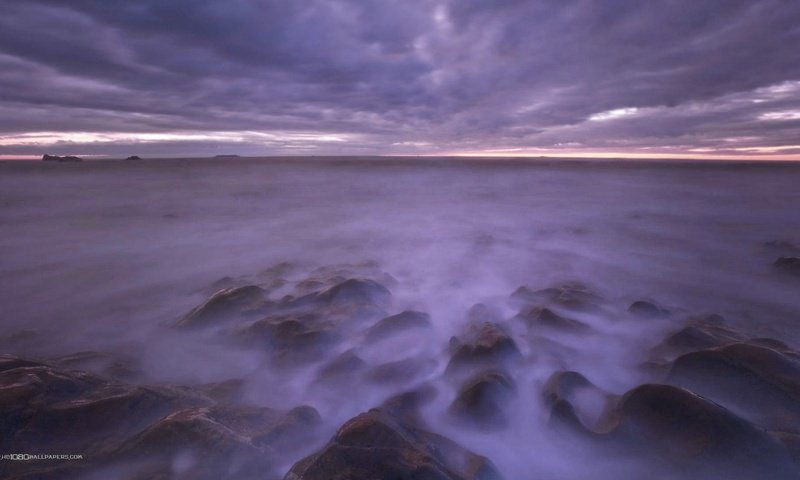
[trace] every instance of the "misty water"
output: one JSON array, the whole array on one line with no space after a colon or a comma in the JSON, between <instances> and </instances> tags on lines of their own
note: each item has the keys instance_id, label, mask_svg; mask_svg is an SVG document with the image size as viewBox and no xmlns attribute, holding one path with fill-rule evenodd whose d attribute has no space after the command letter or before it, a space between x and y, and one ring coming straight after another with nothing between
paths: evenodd
<instances>
[{"instance_id":1,"label":"misty water","mask_svg":"<svg viewBox=\"0 0 800 480\"><path fill-rule=\"evenodd\" d=\"M627 461L559 442L547 427L549 412L541 400L543 384L558 370L576 370L607 393L621 394L655 377L644 365L654 348L693 315L715 313L747 335L780 339L791 347L800 347L800 296L796 279L775 274L772 263L800 240L800 168L786 164L686 163L401 159L189 159L183 160L89 161L74 165L8 161L0 164L0 303L3 309L1 352L44 360L87 350L110 352L134 359L140 383L194 385L243 378L243 403L280 408L311 405L324 421L316 439L284 460L279 473L326 443L343 422L395 395L428 383L438 394L422 411L429 428L492 460L507 480L534 478L606 478L625 476ZM263 282L265 270L287 261L282 283L268 294L274 299L293 293L297 283L321 266L367 265L393 294L388 313L415 310L429 313L433 329L423 335L408 332L376 343L353 333L315 361L291 369L271 364L268 352L219 340L212 331L177 331L172 325L214 292L213 284L225 276L243 284ZM579 281L603 300L602 308L569 314L592 328L580 335L546 331L533 340L521 324L507 322L526 361L510 369L518 391L508 407L509 426L489 432L471 429L449 420L446 411L458 388L446 375L449 339L463 331L470 307L481 302L507 320L519 310L509 296L523 285L535 290ZM350 348L372 366L415 358L420 368L398 381L372 382L363 379L322 388L314 382L320 366ZM645 299L674 312L669 318L644 321L626 312L632 302ZM601 398L578 399L583 421L593 423L604 409Z\"/></svg>"}]
</instances>

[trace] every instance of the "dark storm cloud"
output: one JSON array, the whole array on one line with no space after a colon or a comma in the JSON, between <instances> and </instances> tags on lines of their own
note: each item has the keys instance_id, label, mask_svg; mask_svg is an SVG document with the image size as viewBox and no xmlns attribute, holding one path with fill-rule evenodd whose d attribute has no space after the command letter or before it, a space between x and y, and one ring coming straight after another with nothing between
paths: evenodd
<instances>
[{"instance_id":1,"label":"dark storm cloud","mask_svg":"<svg viewBox=\"0 0 800 480\"><path fill-rule=\"evenodd\" d=\"M796 0L614 1L586 0L379 0L234 1L170 0L112 1L0 0L0 154L40 153L44 147L30 136L35 132L96 134L49 139L65 150L115 154L133 149L176 154L220 146L246 153L389 153L551 148L661 148L678 151L791 146L799 144L800 124L800 4ZM179 137L136 135L174 133Z\"/></svg>"}]
</instances>

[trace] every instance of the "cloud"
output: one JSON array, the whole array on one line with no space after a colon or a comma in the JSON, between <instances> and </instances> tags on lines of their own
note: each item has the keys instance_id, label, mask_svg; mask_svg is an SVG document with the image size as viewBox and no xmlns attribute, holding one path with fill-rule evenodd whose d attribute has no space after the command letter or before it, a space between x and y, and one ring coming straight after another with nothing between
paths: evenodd
<instances>
[{"instance_id":1,"label":"cloud","mask_svg":"<svg viewBox=\"0 0 800 480\"><path fill-rule=\"evenodd\" d=\"M120 156L135 148L155 154L198 153L205 148L231 148L246 154L282 154L292 152L352 154L474 152L504 149L661 151L690 152L699 149L737 154L732 148L770 148L793 145L800 134L800 54L800 3L784 0L633 1L600 2L588 0L309 0L301 2L242 0L219 2L189 0L118 2L36 0L0 2L0 154L32 154L54 146L74 154L89 151ZM52 142L48 145L27 141L43 131ZM293 131L299 140L273 142Z\"/></svg>"}]
</instances>

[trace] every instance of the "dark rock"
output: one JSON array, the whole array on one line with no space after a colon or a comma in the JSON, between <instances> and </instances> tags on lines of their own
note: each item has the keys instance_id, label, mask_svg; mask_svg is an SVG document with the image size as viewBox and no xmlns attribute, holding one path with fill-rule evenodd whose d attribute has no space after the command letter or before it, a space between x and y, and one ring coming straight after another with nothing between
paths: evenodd
<instances>
[{"instance_id":1,"label":"dark rock","mask_svg":"<svg viewBox=\"0 0 800 480\"><path fill-rule=\"evenodd\" d=\"M245 342L271 351L274 360L291 363L301 363L318 360L322 355L335 345L339 335L334 325L324 320L316 313L291 315L279 315L265 318L237 331L236 336Z\"/></svg>"},{"instance_id":2,"label":"dark rock","mask_svg":"<svg viewBox=\"0 0 800 480\"><path fill-rule=\"evenodd\" d=\"M660 345L655 349L656 353L670 352L685 353L692 351L726 345L732 343L743 341L745 336L725 326L724 320L720 315L712 314L699 317L693 317L685 327L671 335Z\"/></svg>"},{"instance_id":3,"label":"dark rock","mask_svg":"<svg viewBox=\"0 0 800 480\"><path fill-rule=\"evenodd\" d=\"M367 330L365 338L369 341L375 341L383 339L393 335L399 332L422 328L431 328L430 317L427 313L407 310L395 315L384 318Z\"/></svg>"},{"instance_id":4,"label":"dark rock","mask_svg":"<svg viewBox=\"0 0 800 480\"><path fill-rule=\"evenodd\" d=\"M430 384L426 384L414 390L398 394L393 396L388 399L381 405L381 409L407 423L417 425L421 423L419 420L419 409L430 402L436 397L437 393L436 389Z\"/></svg>"},{"instance_id":5,"label":"dark rock","mask_svg":"<svg viewBox=\"0 0 800 480\"><path fill-rule=\"evenodd\" d=\"M559 401L564 400L572 402L576 392L582 389L592 388L596 388L593 384L580 373L572 371L557 371L548 380L545 385L543 393L545 404L549 406L553 406Z\"/></svg>"},{"instance_id":6,"label":"dark rock","mask_svg":"<svg viewBox=\"0 0 800 480\"><path fill-rule=\"evenodd\" d=\"M126 158L126 160L140 160L142 159L138 156L134 155Z\"/></svg>"},{"instance_id":7,"label":"dark rock","mask_svg":"<svg viewBox=\"0 0 800 480\"><path fill-rule=\"evenodd\" d=\"M669 383L690 389L747 416L762 425L772 428L800 428L800 362L786 355L758 345L742 343L736 343L722 347L688 353L677 358L672 365L668 378Z\"/></svg>"},{"instance_id":8,"label":"dark rock","mask_svg":"<svg viewBox=\"0 0 800 480\"><path fill-rule=\"evenodd\" d=\"M479 303L472 306L467 313L467 321L471 324L478 324L487 322L492 323L496 323L502 320L501 314L495 309L482 303Z\"/></svg>"},{"instance_id":9,"label":"dark rock","mask_svg":"<svg viewBox=\"0 0 800 480\"><path fill-rule=\"evenodd\" d=\"M324 383L339 384L344 381L351 380L362 373L367 367L365 362L352 350L348 350L340 355L335 359L321 368L317 374L317 380Z\"/></svg>"},{"instance_id":10,"label":"dark rock","mask_svg":"<svg viewBox=\"0 0 800 480\"><path fill-rule=\"evenodd\" d=\"M372 381L378 383L399 383L406 384L413 380L428 374L435 369L436 365L434 361L428 359L414 358L401 359L403 360L384 363L373 368L367 373L367 378Z\"/></svg>"},{"instance_id":11,"label":"dark rock","mask_svg":"<svg viewBox=\"0 0 800 480\"><path fill-rule=\"evenodd\" d=\"M319 414L314 408L307 406L300 406L289 411L265 431L253 437L252 442L258 446L266 446L281 451L290 451L302 446L307 442L312 441L322 422Z\"/></svg>"},{"instance_id":12,"label":"dark rock","mask_svg":"<svg viewBox=\"0 0 800 480\"><path fill-rule=\"evenodd\" d=\"M800 275L800 257L795 257L785 256L783 257L779 257L773 264L774 269L779 272L792 275Z\"/></svg>"},{"instance_id":13,"label":"dark rock","mask_svg":"<svg viewBox=\"0 0 800 480\"><path fill-rule=\"evenodd\" d=\"M567 283L558 287L553 287L535 291L525 286L519 288L512 294L512 298L526 305L537 304L550 304L573 310L596 310L603 299L593 292L585 285L578 283Z\"/></svg>"},{"instance_id":14,"label":"dark rock","mask_svg":"<svg viewBox=\"0 0 800 480\"><path fill-rule=\"evenodd\" d=\"M258 313L266 304L265 294L264 290L257 286L250 285L246 286L229 288L221 290L213 295L204 303L194 309L176 323L176 327L187 328L205 327L215 325L233 319L237 319Z\"/></svg>"},{"instance_id":15,"label":"dark rock","mask_svg":"<svg viewBox=\"0 0 800 480\"><path fill-rule=\"evenodd\" d=\"M461 388L456 398L448 409L448 413L467 425L483 430L495 430L505 428L508 424L509 420L504 410L515 393L516 389L514 382L502 372L494 370L490 370L478 374L469 379Z\"/></svg>"},{"instance_id":16,"label":"dark rock","mask_svg":"<svg viewBox=\"0 0 800 480\"><path fill-rule=\"evenodd\" d=\"M660 318L668 318L672 313L668 310L648 301L641 300L633 302L629 307L627 311L636 316L642 318L649 318L653 319Z\"/></svg>"},{"instance_id":17,"label":"dark rock","mask_svg":"<svg viewBox=\"0 0 800 480\"><path fill-rule=\"evenodd\" d=\"M333 307L342 306L363 305L374 306L380 308L384 308L388 307L391 300L391 293L382 285L374 281L366 279L349 279L321 292L315 298Z\"/></svg>"},{"instance_id":18,"label":"dark rock","mask_svg":"<svg viewBox=\"0 0 800 480\"><path fill-rule=\"evenodd\" d=\"M559 315L549 308L535 307L530 307L522 310L515 318L521 320L530 328L544 328L572 332L584 332L589 330L589 326L581 321Z\"/></svg>"},{"instance_id":19,"label":"dark rock","mask_svg":"<svg viewBox=\"0 0 800 480\"><path fill-rule=\"evenodd\" d=\"M84 160L80 157L74 156L59 156L44 154L41 161L58 162L65 162L69 163L76 162L80 162Z\"/></svg>"},{"instance_id":20,"label":"dark rock","mask_svg":"<svg viewBox=\"0 0 800 480\"><path fill-rule=\"evenodd\" d=\"M521 360L522 356L514 340L501 328L497 324L487 323L472 325L469 330L463 337L451 341L451 346L454 350L447 368L448 374L478 368L500 368Z\"/></svg>"},{"instance_id":21,"label":"dark rock","mask_svg":"<svg viewBox=\"0 0 800 480\"><path fill-rule=\"evenodd\" d=\"M382 410L371 410L345 423L330 442L318 452L296 463L286 476L285 480L407 479L444 480L495 480L501 477L489 460L466 450L450 440L406 424Z\"/></svg>"},{"instance_id":22,"label":"dark rock","mask_svg":"<svg viewBox=\"0 0 800 480\"><path fill-rule=\"evenodd\" d=\"M797 474L785 449L772 437L729 411L686 390L664 385L642 385L625 394L612 414L617 420L610 434L619 442L634 450L641 450L647 454L660 458L669 459L670 464L678 470L696 475L700 478L735 478L740 479L763 478L790 479Z\"/></svg>"}]
</instances>

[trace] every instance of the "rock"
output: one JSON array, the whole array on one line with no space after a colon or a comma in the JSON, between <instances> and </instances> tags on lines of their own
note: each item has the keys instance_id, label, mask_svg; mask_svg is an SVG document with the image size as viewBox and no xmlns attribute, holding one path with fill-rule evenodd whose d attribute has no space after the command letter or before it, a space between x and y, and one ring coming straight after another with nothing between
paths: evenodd
<instances>
[{"instance_id":1,"label":"rock","mask_svg":"<svg viewBox=\"0 0 800 480\"><path fill-rule=\"evenodd\" d=\"M667 309L660 307L652 302L648 301L640 300L632 303L628 308L628 312L637 317L642 318L656 319L659 318L667 318L671 316L671 312Z\"/></svg>"},{"instance_id":2,"label":"rock","mask_svg":"<svg viewBox=\"0 0 800 480\"><path fill-rule=\"evenodd\" d=\"M211 408L191 408L175 411L125 442L113 455L115 462L149 464L149 470L155 465L166 466L173 464L180 457L188 460L181 478L205 479L232 478L270 473L273 467L274 459L252 443L249 438L233 429L220 418L220 413ZM265 421L260 412L254 414L245 415L246 421Z\"/></svg>"},{"instance_id":3,"label":"rock","mask_svg":"<svg viewBox=\"0 0 800 480\"><path fill-rule=\"evenodd\" d=\"M671 335L654 350L658 352L675 352L682 353L720 346L745 340L745 336L725 326L724 320L720 315L713 314L690 318L687 325Z\"/></svg>"},{"instance_id":4,"label":"rock","mask_svg":"<svg viewBox=\"0 0 800 480\"><path fill-rule=\"evenodd\" d=\"M75 156L59 156L44 154L41 161L58 162L65 162L70 163L83 161L83 159L79 157Z\"/></svg>"},{"instance_id":5,"label":"rock","mask_svg":"<svg viewBox=\"0 0 800 480\"><path fill-rule=\"evenodd\" d=\"M516 318L524 322L528 328L541 328L557 330L576 333L588 331L590 327L581 321L559 315L549 308L535 307L530 307L524 309L517 314Z\"/></svg>"},{"instance_id":6,"label":"rock","mask_svg":"<svg viewBox=\"0 0 800 480\"><path fill-rule=\"evenodd\" d=\"M501 368L521 360L522 356L514 340L501 328L496 324L487 322L482 324L472 325L464 336L451 341L451 347L454 351L447 367L447 373L453 373L480 368Z\"/></svg>"},{"instance_id":7,"label":"rock","mask_svg":"<svg viewBox=\"0 0 800 480\"><path fill-rule=\"evenodd\" d=\"M126 158L126 160L140 160L142 159L138 156L134 155Z\"/></svg>"},{"instance_id":8,"label":"rock","mask_svg":"<svg viewBox=\"0 0 800 480\"><path fill-rule=\"evenodd\" d=\"M85 373L65 370L49 365L5 356L3 364L6 368L0 374L0 415L4 419L0 426L0 449L8 451L10 447L23 450L55 448L88 453L107 448L109 440L133 433L180 404L199 404L204 400L166 388L139 387L111 382Z\"/></svg>"},{"instance_id":9,"label":"rock","mask_svg":"<svg viewBox=\"0 0 800 480\"><path fill-rule=\"evenodd\" d=\"M496 323L502 320L501 314L496 309L482 303L479 303L472 306L467 313L467 322L471 324L478 324L487 322L492 323Z\"/></svg>"},{"instance_id":10,"label":"rock","mask_svg":"<svg viewBox=\"0 0 800 480\"><path fill-rule=\"evenodd\" d=\"M785 479L796 478L797 474L785 449L772 437L729 411L686 390L666 385L642 385L625 394L611 414L617 421L609 434L630 450L639 450L648 455L668 460L676 470L703 478L735 478L740 479L763 478Z\"/></svg>"},{"instance_id":11,"label":"rock","mask_svg":"<svg viewBox=\"0 0 800 480\"><path fill-rule=\"evenodd\" d=\"M334 346L339 336L335 326L324 320L318 314L311 313L305 314L272 316L255 322L237 331L235 335L244 342L267 350L272 353L273 360L285 363L304 363L317 360L330 349Z\"/></svg>"},{"instance_id":12,"label":"rock","mask_svg":"<svg viewBox=\"0 0 800 480\"><path fill-rule=\"evenodd\" d=\"M580 373L572 371L558 371L551 376L546 383L544 388L543 395L546 405L551 406L562 400L572 402L577 391L583 389L592 388L596 388L593 384Z\"/></svg>"},{"instance_id":13,"label":"rock","mask_svg":"<svg viewBox=\"0 0 800 480\"><path fill-rule=\"evenodd\" d=\"M344 306L350 307L354 305L361 306L373 306L379 308L387 308L391 300L391 293L382 285L374 281L366 279L349 279L323 291L316 295L316 299L325 303L333 307Z\"/></svg>"},{"instance_id":14,"label":"rock","mask_svg":"<svg viewBox=\"0 0 800 480\"><path fill-rule=\"evenodd\" d=\"M780 257L773 263L773 268L777 271L781 273L792 275L800 275L800 257L795 257L786 256Z\"/></svg>"},{"instance_id":15,"label":"rock","mask_svg":"<svg viewBox=\"0 0 800 480\"><path fill-rule=\"evenodd\" d=\"M668 383L687 388L743 414L760 424L772 428L800 428L800 361L766 347L743 343L735 343L725 346L684 354L673 362L667 379Z\"/></svg>"},{"instance_id":16,"label":"rock","mask_svg":"<svg viewBox=\"0 0 800 480\"><path fill-rule=\"evenodd\" d=\"M431 385L426 383L417 389L395 395L386 400L381 406L381 409L407 423L412 424L420 424L419 415L419 409L433 400L437 394L437 390Z\"/></svg>"},{"instance_id":17,"label":"rock","mask_svg":"<svg viewBox=\"0 0 800 480\"><path fill-rule=\"evenodd\" d=\"M322 422L321 418L316 409L308 406L300 406L293 409L281 417L279 421L270 426L267 430L253 437L252 442L258 446L265 446L283 452L290 452L313 440Z\"/></svg>"},{"instance_id":18,"label":"rock","mask_svg":"<svg viewBox=\"0 0 800 480\"><path fill-rule=\"evenodd\" d=\"M328 384L339 385L344 382L356 379L367 367L366 363L351 349L341 354L335 359L318 370L317 375L317 381Z\"/></svg>"},{"instance_id":19,"label":"rock","mask_svg":"<svg viewBox=\"0 0 800 480\"><path fill-rule=\"evenodd\" d=\"M140 371L134 359L126 355L114 354L106 352L90 351L83 351L50 359L48 362L73 369L76 369L119 380L125 381L134 379L140 375Z\"/></svg>"},{"instance_id":20,"label":"rock","mask_svg":"<svg viewBox=\"0 0 800 480\"><path fill-rule=\"evenodd\" d=\"M371 381L378 383L395 383L406 384L420 377L427 375L433 371L436 366L436 362L428 359L420 358L407 358L398 361L388 362L377 366L371 369L367 374L367 378Z\"/></svg>"},{"instance_id":21,"label":"rock","mask_svg":"<svg viewBox=\"0 0 800 480\"><path fill-rule=\"evenodd\" d=\"M466 450L457 444L443 437L406 424L384 411L375 409L354 418L344 424L329 443L318 452L296 463L286 475L285 480L408 479L443 480L496 480L501 477L489 460Z\"/></svg>"},{"instance_id":22,"label":"rock","mask_svg":"<svg viewBox=\"0 0 800 480\"><path fill-rule=\"evenodd\" d=\"M505 374L496 370L489 370L478 374L469 379L462 387L457 396L448 409L448 413L465 424L483 430L498 430L507 427L509 420L504 410L515 393L516 389L514 382Z\"/></svg>"},{"instance_id":23,"label":"rock","mask_svg":"<svg viewBox=\"0 0 800 480\"><path fill-rule=\"evenodd\" d=\"M519 288L512 295L512 299L527 305L536 304L550 304L573 310L580 310L584 311L597 309L603 299L593 292L586 286L580 283L572 282L557 287L553 287L535 291L525 286Z\"/></svg>"},{"instance_id":24,"label":"rock","mask_svg":"<svg viewBox=\"0 0 800 480\"><path fill-rule=\"evenodd\" d=\"M234 319L238 319L251 315L258 314L266 305L265 291L257 286L250 285L246 286L227 288L219 291L213 295L205 302L191 311L174 325L180 328L195 328L213 326Z\"/></svg>"},{"instance_id":25,"label":"rock","mask_svg":"<svg viewBox=\"0 0 800 480\"><path fill-rule=\"evenodd\" d=\"M407 310L398 314L387 317L381 320L366 331L366 339L369 341L377 341L388 337L400 332L416 329L427 328L431 328L430 317L427 313Z\"/></svg>"},{"instance_id":26,"label":"rock","mask_svg":"<svg viewBox=\"0 0 800 480\"><path fill-rule=\"evenodd\" d=\"M570 433L585 436L587 432L585 426L591 427L595 425L600 414L606 410L609 402L609 395L594 385L580 373L572 371L557 371L549 378L544 387L543 392L544 404L550 408L551 412L549 423L551 427L564 429Z\"/></svg>"}]
</instances>

